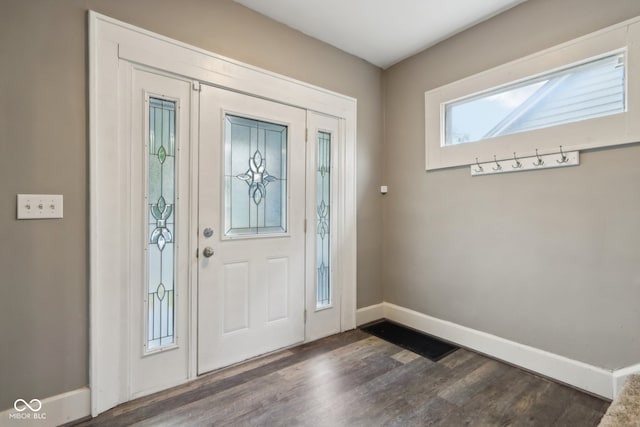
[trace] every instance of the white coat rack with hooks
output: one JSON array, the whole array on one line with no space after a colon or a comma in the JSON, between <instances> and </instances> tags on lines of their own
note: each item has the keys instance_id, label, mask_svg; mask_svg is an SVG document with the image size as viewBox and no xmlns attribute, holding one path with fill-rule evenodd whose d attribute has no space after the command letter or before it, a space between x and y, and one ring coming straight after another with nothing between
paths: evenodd
<instances>
[{"instance_id":1,"label":"white coat rack with hooks","mask_svg":"<svg viewBox=\"0 0 640 427\"><path fill-rule=\"evenodd\" d=\"M564 152L561 145L558 152L544 154L540 154L536 148L535 155L530 156L520 157L514 152L513 157L505 159L499 159L494 155L493 160L480 162L476 156L475 163L470 165L471 176L477 176L495 174L516 172L536 170L562 167L575 166L579 165L579 151Z\"/></svg>"}]
</instances>

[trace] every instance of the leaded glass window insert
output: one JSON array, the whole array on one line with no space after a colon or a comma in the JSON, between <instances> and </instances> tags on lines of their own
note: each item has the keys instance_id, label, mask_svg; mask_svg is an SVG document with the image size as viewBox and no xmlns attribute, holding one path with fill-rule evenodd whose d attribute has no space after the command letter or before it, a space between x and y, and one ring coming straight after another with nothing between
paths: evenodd
<instances>
[{"instance_id":1,"label":"leaded glass window insert","mask_svg":"<svg viewBox=\"0 0 640 427\"><path fill-rule=\"evenodd\" d=\"M331 215L331 207L330 203L331 197L331 133L321 131L317 133L316 172L316 290L317 294L316 299L316 307L321 308L326 307L331 305L331 277L330 273L331 263L330 259L331 253L330 235Z\"/></svg>"},{"instance_id":2,"label":"leaded glass window insert","mask_svg":"<svg viewBox=\"0 0 640 427\"><path fill-rule=\"evenodd\" d=\"M148 259L147 274L147 341L146 350L150 351L175 344L175 243L176 133L176 102L152 97L149 99L148 170L147 207L148 217L148 238L146 246Z\"/></svg>"},{"instance_id":3,"label":"leaded glass window insert","mask_svg":"<svg viewBox=\"0 0 640 427\"><path fill-rule=\"evenodd\" d=\"M225 236L256 235L287 232L287 153L288 127L284 125L231 115L226 115L225 120L224 150L225 172L224 176L225 206Z\"/></svg>"}]
</instances>

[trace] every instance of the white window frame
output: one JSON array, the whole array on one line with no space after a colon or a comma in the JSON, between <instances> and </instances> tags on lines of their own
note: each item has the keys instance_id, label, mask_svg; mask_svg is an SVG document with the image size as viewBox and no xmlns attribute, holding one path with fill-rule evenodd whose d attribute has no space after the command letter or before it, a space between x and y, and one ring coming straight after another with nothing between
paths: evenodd
<instances>
[{"instance_id":1,"label":"white window frame","mask_svg":"<svg viewBox=\"0 0 640 427\"><path fill-rule=\"evenodd\" d=\"M568 42L429 91L425 92L425 144L426 170L432 170L474 164L477 157L480 162L511 158L515 151L520 158L535 155L536 148L541 154L558 152L560 144L565 151L577 150L640 142L640 53L640 16ZM626 52L625 74L626 78L626 112L592 119L507 135L462 144L444 145L445 115L445 105L450 102L544 74L623 50Z\"/></svg>"}]
</instances>

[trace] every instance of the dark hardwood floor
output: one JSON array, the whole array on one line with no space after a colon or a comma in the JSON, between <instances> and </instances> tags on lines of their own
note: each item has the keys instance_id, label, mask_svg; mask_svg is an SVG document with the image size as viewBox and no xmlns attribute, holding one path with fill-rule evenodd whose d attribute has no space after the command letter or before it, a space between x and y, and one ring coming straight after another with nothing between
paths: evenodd
<instances>
[{"instance_id":1,"label":"dark hardwood floor","mask_svg":"<svg viewBox=\"0 0 640 427\"><path fill-rule=\"evenodd\" d=\"M277 353L202 377L182 386L121 405L92 420L81 422L79 426L415 426L596 426L609 405L607 402L470 351L459 349L436 363L359 330L355 330Z\"/></svg>"}]
</instances>

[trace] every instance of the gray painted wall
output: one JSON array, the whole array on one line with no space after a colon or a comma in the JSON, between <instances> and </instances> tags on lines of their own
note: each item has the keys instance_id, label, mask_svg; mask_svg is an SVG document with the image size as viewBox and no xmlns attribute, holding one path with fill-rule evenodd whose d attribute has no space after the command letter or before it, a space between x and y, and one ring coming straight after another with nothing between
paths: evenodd
<instances>
[{"instance_id":1,"label":"gray painted wall","mask_svg":"<svg viewBox=\"0 0 640 427\"><path fill-rule=\"evenodd\" d=\"M582 153L580 167L471 178L468 167L424 172L424 92L431 89L633 17L640 15L640 3L636 0L530 0L517 7L460 34L385 71L385 177L390 189L384 203L384 300L426 314L604 368L620 368L640 362L640 163L640 145L634 145Z\"/></svg>"},{"instance_id":2,"label":"gray painted wall","mask_svg":"<svg viewBox=\"0 0 640 427\"><path fill-rule=\"evenodd\" d=\"M358 98L358 307L364 307L385 300L467 326L607 368L616 368L640 362L637 327L640 322L640 145L584 153L581 167L471 179L465 167L424 173L424 91L640 14L638 0L533 0L442 43L384 72L362 61L265 18L227 0L0 0L0 273L0 339L0 409L11 407L15 399L51 396L88 385L88 191L86 105L86 11L90 9L239 60ZM54 221L15 221L15 193L64 193L65 219ZM391 192L383 198L377 193L383 174ZM489 248L473 245L481 241L493 241Z\"/></svg>"},{"instance_id":3,"label":"gray painted wall","mask_svg":"<svg viewBox=\"0 0 640 427\"><path fill-rule=\"evenodd\" d=\"M358 305L365 306L382 301L381 254L382 201L379 191L382 156L382 70L227 0L0 0L0 178L0 338L0 410L11 407L16 398L44 398L88 385L88 155L86 94L86 12L90 9L229 57L357 98L358 106L358 260L359 264ZM16 221L15 195L19 193L64 193L64 220Z\"/></svg>"}]
</instances>

